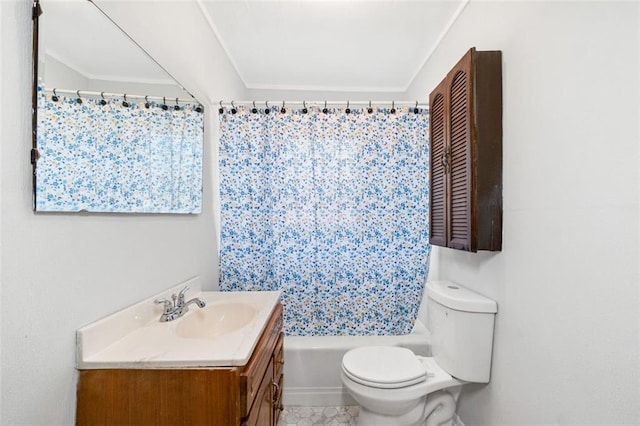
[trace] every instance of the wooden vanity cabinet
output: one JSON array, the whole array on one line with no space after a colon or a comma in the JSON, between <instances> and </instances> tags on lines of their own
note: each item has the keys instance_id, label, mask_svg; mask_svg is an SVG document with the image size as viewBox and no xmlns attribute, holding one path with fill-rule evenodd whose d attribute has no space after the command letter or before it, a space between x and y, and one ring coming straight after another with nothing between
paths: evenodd
<instances>
[{"instance_id":1,"label":"wooden vanity cabinet","mask_svg":"<svg viewBox=\"0 0 640 426\"><path fill-rule=\"evenodd\" d=\"M274 310L247 364L237 367L146 369L102 369L80 370L78 383L76 421L77 425L193 426L197 425L224 426L267 426L276 425L282 406L283 365L284 361L282 323L282 307L279 303Z\"/></svg>"},{"instance_id":2,"label":"wooden vanity cabinet","mask_svg":"<svg viewBox=\"0 0 640 426\"><path fill-rule=\"evenodd\" d=\"M259 388L249 415L245 421L243 421L242 426L252 426L275 425L283 408L282 403L282 386L283 382L282 365L284 364L283 341L283 336L280 336L277 344Z\"/></svg>"},{"instance_id":3,"label":"wooden vanity cabinet","mask_svg":"<svg viewBox=\"0 0 640 426\"><path fill-rule=\"evenodd\" d=\"M479 250L500 251L502 242L502 94L501 51L477 51L472 47L430 94L430 244L473 252Z\"/></svg>"},{"instance_id":4,"label":"wooden vanity cabinet","mask_svg":"<svg viewBox=\"0 0 640 426\"><path fill-rule=\"evenodd\" d=\"M282 388L283 380L282 365L284 364L283 339L282 333L280 333L274 351L268 351L265 357L269 362L258 387L255 392L247 395L247 401L253 400L253 404L247 404L247 408L251 405L245 420L242 422L242 426L253 426L276 425L280 413L282 409ZM250 381L249 376L246 380Z\"/></svg>"}]
</instances>

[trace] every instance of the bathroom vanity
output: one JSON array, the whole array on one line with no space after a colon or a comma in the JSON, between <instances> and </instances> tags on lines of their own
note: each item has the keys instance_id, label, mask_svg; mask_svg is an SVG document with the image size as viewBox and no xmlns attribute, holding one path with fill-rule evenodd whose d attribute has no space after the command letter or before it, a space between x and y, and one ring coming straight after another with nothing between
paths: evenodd
<instances>
[{"instance_id":1,"label":"bathroom vanity","mask_svg":"<svg viewBox=\"0 0 640 426\"><path fill-rule=\"evenodd\" d=\"M192 308L185 316L168 323L144 322L132 306L128 315L111 321L111 327L97 322L78 331L78 379L76 425L191 425L260 426L275 425L282 407L282 393L284 354L283 350L282 311L278 292L201 292L197 295L207 302L207 308ZM95 345L99 334L103 336L125 328L129 322L129 332L106 345ZM130 326L137 321L143 324L138 329ZM147 310L153 305L148 302L141 307Z\"/></svg>"}]
</instances>

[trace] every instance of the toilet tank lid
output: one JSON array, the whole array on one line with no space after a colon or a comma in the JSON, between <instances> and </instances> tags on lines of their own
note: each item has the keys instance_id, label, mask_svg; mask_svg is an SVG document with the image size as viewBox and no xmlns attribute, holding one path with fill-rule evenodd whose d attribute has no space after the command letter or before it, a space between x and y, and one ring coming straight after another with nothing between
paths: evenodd
<instances>
[{"instance_id":1,"label":"toilet tank lid","mask_svg":"<svg viewBox=\"0 0 640 426\"><path fill-rule=\"evenodd\" d=\"M450 281L429 281L426 286L428 297L442 305L458 311L485 313L497 313L497 303L493 300Z\"/></svg>"}]
</instances>

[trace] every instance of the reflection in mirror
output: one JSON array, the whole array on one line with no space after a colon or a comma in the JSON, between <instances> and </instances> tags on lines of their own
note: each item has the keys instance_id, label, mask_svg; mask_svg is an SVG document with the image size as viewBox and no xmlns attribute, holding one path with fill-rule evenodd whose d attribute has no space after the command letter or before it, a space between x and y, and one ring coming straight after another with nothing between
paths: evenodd
<instances>
[{"instance_id":1,"label":"reflection in mirror","mask_svg":"<svg viewBox=\"0 0 640 426\"><path fill-rule=\"evenodd\" d=\"M92 3L86 0L40 0L42 14L38 20L39 36L37 40L37 123L36 132L37 150L34 163L34 206L37 211L147 212L156 213L199 213L201 204L203 119L202 106Z\"/></svg>"}]
</instances>

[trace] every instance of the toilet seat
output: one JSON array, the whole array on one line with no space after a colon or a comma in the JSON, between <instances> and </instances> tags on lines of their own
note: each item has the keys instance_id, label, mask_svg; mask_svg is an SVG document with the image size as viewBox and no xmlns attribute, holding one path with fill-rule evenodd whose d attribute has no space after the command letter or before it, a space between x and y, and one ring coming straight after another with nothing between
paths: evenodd
<instances>
[{"instance_id":1,"label":"toilet seat","mask_svg":"<svg viewBox=\"0 0 640 426\"><path fill-rule=\"evenodd\" d=\"M346 369L342 367L342 378L343 384L352 396L362 405L364 400L371 401L376 401L364 405L380 407L384 404L418 399L436 391L452 388L465 384L466 382L453 377L442 368L433 357L424 357L413 355L426 367L427 373L426 378L422 381L416 384L395 388L384 388L377 384L371 385L354 380L348 375Z\"/></svg>"},{"instance_id":2,"label":"toilet seat","mask_svg":"<svg viewBox=\"0 0 640 426\"><path fill-rule=\"evenodd\" d=\"M411 350L399 347L379 346L371 346L352 349L344 355L342 363L342 370L347 377L356 382L369 387L384 389L394 389L406 387L424 382L428 375L427 367Z\"/></svg>"}]
</instances>

